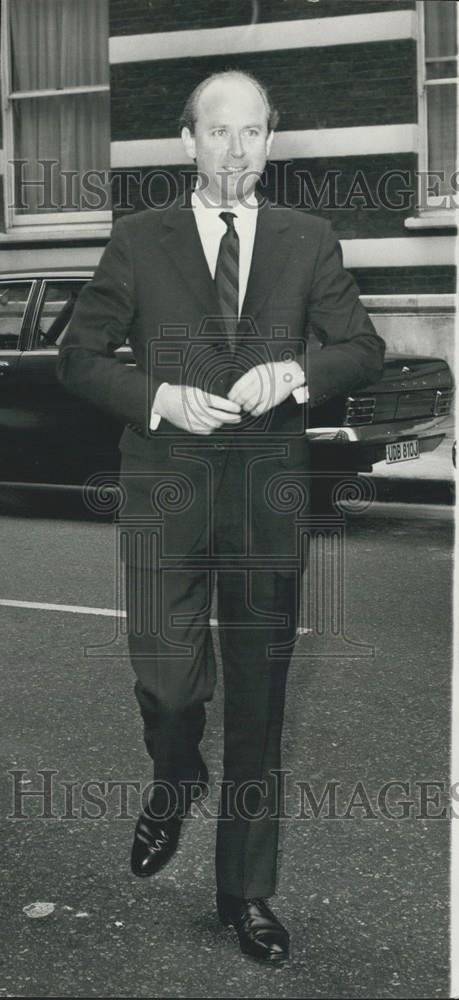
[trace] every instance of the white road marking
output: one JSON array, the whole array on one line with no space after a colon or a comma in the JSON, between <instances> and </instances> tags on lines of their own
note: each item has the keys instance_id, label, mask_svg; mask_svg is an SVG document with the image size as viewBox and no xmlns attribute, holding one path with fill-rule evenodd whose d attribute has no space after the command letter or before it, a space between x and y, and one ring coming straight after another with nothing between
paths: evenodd
<instances>
[{"instance_id":1,"label":"white road marking","mask_svg":"<svg viewBox=\"0 0 459 1000\"><path fill-rule=\"evenodd\" d=\"M114 609L58 604L39 602L24 601L5 599L0 599L0 606L5 606L26 608L40 610L47 610L80 614L86 614L122 618L127 618L126 611L121 611ZM300 627L296 630L299 635L305 635L312 634L313 630L308 628ZM212 618L208 621L211 627L218 627L218 619Z\"/></svg>"},{"instance_id":2,"label":"white road marking","mask_svg":"<svg viewBox=\"0 0 459 1000\"><path fill-rule=\"evenodd\" d=\"M41 610L47 610L80 614L88 614L113 617L126 618L126 612L115 609L102 608L38 602L24 601L4 599L0 599L0 606L18 607ZM210 626L218 626L218 619L210 619Z\"/></svg>"},{"instance_id":3,"label":"white road marking","mask_svg":"<svg viewBox=\"0 0 459 1000\"><path fill-rule=\"evenodd\" d=\"M126 611L119 611L115 609L101 608L94 608L86 606L79 606L39 602L23 601L4 599L0 599L0 606L18 607L39 610L46 610L79 614L86 614L122 618L127 618ZM308 635L313 634L313 630L308 628L300 627L296 630L298 635ZM218 619L212 618L208 621L211 627L218 627Z\"/></svg>"},{"instance_id":4,"label":"white road marking","mask_svg":"<svg viewBox=\"0 0 459 1000\"><path fill-rule=\"evenodd\" d=\"M126 617L126 612L113 609L69 605L15 600L0 599L0 605L7 606L44 610L67 612L79 614L88 614L115 617Z\"/></svg>"}]
</instances>

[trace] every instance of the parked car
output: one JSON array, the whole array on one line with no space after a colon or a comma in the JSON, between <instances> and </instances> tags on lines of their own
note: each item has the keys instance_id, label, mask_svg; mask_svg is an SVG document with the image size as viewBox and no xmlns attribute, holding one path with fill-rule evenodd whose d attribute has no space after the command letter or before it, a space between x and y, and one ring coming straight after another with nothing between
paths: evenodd
<instances>
[{"instance_id":1,"label":"parked car","mask_svg":"<svg viewBox=\"0 0 459 1000\"><path fill-rule=\"evenodd\" d=\"M117 469L119 462L117 443L122 431L121 422L68 393L56 379L55 370L58 347L65 333L75 302L82 287L92 276L92 269L67 269L5 274L0 277L0 483L53 484L80 486L94 473ZM352 394L311 409L308 433L313 449L314 469L329 473L370 471L377 462L394 463L419 460L423 453L437 447L445 435L441 425L450 412L453 395L453 380L448 364L440 358L388 354L386 358L382 380ZM130 347L127 343L116 352L120 364L135 364Z\"/></svg>"}]
</instances>

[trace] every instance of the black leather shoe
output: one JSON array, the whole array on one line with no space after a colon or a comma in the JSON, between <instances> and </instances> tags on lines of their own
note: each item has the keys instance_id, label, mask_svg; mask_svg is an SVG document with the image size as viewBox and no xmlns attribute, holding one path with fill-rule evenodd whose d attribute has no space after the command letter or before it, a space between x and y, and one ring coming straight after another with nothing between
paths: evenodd
<instances>
[{"instance_id":1,"label":"black leather shoe","mask_svg":"<svg viewBox=\"0 0 459 1000\"><path fill-rule=\"evenodd\" d=\"M184 797L180 811L164 818L156 817L153 810L149 811L148 806L139 816L135 829L131 855L131 870L137 877L149 877L157 873L164 867L174 854L178 845L183 818L189 810L193 798L190 791L190 784L184 787ZM208 785L208 773L205 764L198 776L195 785L199 790L200 796L206 793Z\"/></svg>"},{"instance_id":2,"label":"black leather shoe","mask_svg":"<svg viewBox=\"0 0 459 1000\"><path fill-rule=\"evenodd\" d=\"M258 959L273 962L285 961L289 956L289 934L270 910L263 898L255 898L245 899L222 893L217 893L217 909L220 920L226 926L233 926L238 934L241 950L245 954Z\"/></svg>"},{"instance_id":3,"label":"black leather shoe","mask_svg":"<svg viewBox=\"0 0 459 1000\"><path fill-rule=\"evenodd\" d=\"M175 816L165 819L154 819L141 812L136 825L131 855L131 869L134 875L141 877L148 877L157 873L170 859L175 852L179 840L181 825L181 819Z\"/></svg>"}]
</instances>

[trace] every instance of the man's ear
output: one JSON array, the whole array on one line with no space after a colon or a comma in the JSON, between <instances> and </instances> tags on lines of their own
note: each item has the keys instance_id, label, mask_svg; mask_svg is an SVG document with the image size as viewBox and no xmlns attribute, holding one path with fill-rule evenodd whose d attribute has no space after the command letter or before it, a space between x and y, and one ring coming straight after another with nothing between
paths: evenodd
<instances>
[{"instance_id":1,"label":"man's ear","mask_svg":"<svg viewBox=\"0 0 459 1000\"><path fill-rule=\"evenodd\" d=\"M266 152L268 156L270 151L271 146L274 136L274 132L275 131L271 130L267 137L266 142Z\"/></svg>"},{"instance_id":2,"label":"man's ear","mask_svg":"<svg viewBox=\"0 0 459 1000\"><path fill-rule=\"evenodd\" d=\"M196 144L194 135L191 133L189 128L185 126L182 128L181 135L182 141L186 151L189 157L194 160L196 159Z\"/></svg>"}]
</instances>

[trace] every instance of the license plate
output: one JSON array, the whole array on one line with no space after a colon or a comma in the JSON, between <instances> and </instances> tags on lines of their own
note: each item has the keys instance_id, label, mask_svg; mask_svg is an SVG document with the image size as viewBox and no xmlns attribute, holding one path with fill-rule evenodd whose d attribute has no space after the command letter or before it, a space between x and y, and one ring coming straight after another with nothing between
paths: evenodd
<instances>
[{"instance_id":1,"label":"license plate","mask_svg":"<svg viewBox=\"0 0 459 1000\"><path fill-rule=\"evenodd\" d=\"M392 464L415 459L419 459L420 455L419 441L416 439L412 439L386 445L386 464Z\"/></svg>"}]
</instances>

